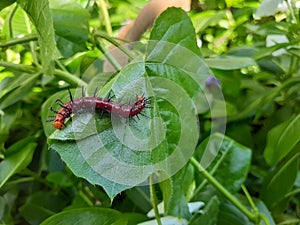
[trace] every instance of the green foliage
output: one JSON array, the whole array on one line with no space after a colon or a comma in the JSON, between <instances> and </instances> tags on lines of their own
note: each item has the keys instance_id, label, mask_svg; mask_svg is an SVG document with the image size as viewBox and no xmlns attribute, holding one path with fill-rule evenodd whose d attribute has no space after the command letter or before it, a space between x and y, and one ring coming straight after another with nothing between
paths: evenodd
<instances>
[{"instance_id":1,"label":"green foliage","mask_svg":"<svg viewBox=\"0 0 300 225\"><path fill-rule=\"evenodd\" d=\"M53 72L53 60L57 58L58 54L54 37L54 30L52 18L52 15L50 11L49 2L46 0L35 0L31 1L23 0L19 0L18 3L24 10L27 14L31 20L37 32L38 40L40 48L40 54L43 69L46 74L51 75Z\"/></svg>"},{"instance_id":2,"label":"green foliage","mask_svg":"<svg viewBox=\"0 0 300 225\"><path fill-rule=\"evenodd\" d=\"M96 225L100 224L107 225L111 224L112 225L122 225L127 224L127 218L117 211L111 209L91 208L77 208L79 209L69 210L66 212L61 212L50 218L41 223L43 225L49 225L53 224L57 225L60 224L64 225L69 224L92 224Z\"/></svg>"},{"instance_id":3,"label":"green foliage","mask_svg":"<svg viewBox=\"0 0 300 225\"><path fill-rule=\"evenodd\" d=\"M89 32L89 28L88 24L89 22L90 16L87 9L85 9L78 4L75 4L70 2L70 3L55 4L51 9L51 11L53 18L53 23L55 31L56 39L56 44L62 56L66 58L71 57L74 53L86 51L87 50L86 43L88 39Z\"/></svg>"},{"instance_id":4,"label":"green foliage","mask_svg":"<svg viewBox=\"0 0 300 225\"><path fill-rule=\"evenodd\" d=\"M249 171L251 160L251 150L245 147L240 145L233 140L227 137L225 137L219 134L213 134L201 143L196 150L196 156L204 167L229 191L232 193L237 193L241 186L244 182ZM198 187L198 191L206 193L205 195L201 194L202 198L207 198L207 200L214 196L217 192L212 194L213 187L204 180L201 177L198 182L201 183ZM195 194L199 195L197 192Z\"/></svg>"},{"instance_id":5,"label":"green foliage","mask_svg":"<svg viewBox=\"0 0 300 225\"><path fill-rule=\"evenodd\" d=\"M290 152L291 152L297 143L299 142L300 136L296 135L293 134L296 134L300 129L300 117L299 114L296 118L292 118L278 125L270 130L267 137L267 141L266 148L264 151L264 155L267 162L269 164L273 166L275 165L281 160Z\"/></svg>"},{"instance_id":6,"label":"green foliage","mask_svg":"<svg viewBox=\"0 0 300 225\"><path fill-rule=\"evenodd\" d=\"M7 154L4 160L1 162L0 167L0 187L2 187L5 183L12 175L21 171L26 168L31 161L32 159L33 154L37 144L35 142L33 138L25 138L27 139L23 139L11 146L7 149Z\"/></svg>"},{"instance_id":7,"label":"green foliage","mask_svg":"<svg viewBox=\"0 0 300 225\"><path fill-rule=\"evenodd\" d=\"M300 220L299 184L300 96L300 53L300 12L297 1L263 1L259 3L243 0L209 1L194 2L192 11L187 13L177 8L169 8L158 17L150 31L145 33L141 42L130 46L120 46L116 40L110 36L112 32L117 32L126 19L136 17L145 1L85 1L26 0L10 1L0 2L0 224L7 224L176 224L228 224L232 225L249 224L298 224ZM59 109L55 104L56 99L66 102L70 101L67 88L71 89L74 99L83 96L81 87L85 87L88 96L92 96L96 88L100 90L97 96L108 97L123 104L133 103L137 96L151 97L151 102L138 118L120 118L115 115L88 112L75 115L66 121L66 126L61 130L55 130L51 123L53 114L48 108ZM111 48L111 44L122 51L129 63L125 65L119 62ZM117 71L105 72L107 58ZM278 7L286 5L285 11Z\"/></svg>"}]
</instances>

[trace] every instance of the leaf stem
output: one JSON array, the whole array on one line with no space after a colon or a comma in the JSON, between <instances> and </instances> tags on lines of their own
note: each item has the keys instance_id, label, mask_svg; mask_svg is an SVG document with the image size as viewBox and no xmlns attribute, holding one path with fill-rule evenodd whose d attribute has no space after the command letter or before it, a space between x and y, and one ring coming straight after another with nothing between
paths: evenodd
<instances>
[{"instance_id":1,"label":"leaf stem","mask_svg":"<svg viewBox=\"0 0 300 225\"><path fill-rule=\"evenodd\" d=\"M197 168L199 173L201 173L204 178L205 178L219 191L233 204L252 221L255 223L258 223L256 222L260 220L259 219L258 215L254 214L250 211L243 205L227 190L208 172L207 172L195 158L191 158L191 163Z\"/></svg>"},{"instance_id":2,"label":"leaf stem","mask_svg":"<svg viewBox=\"0 0 300 225\"><path fill-rule=\"evenodd\" d=\"M157 205L158 205L157 199L155 191L155 185L153 183L153 179L152 174L149 178L150 186L150 198L152 205L155 215L156 220L158 225L162 225L162 224L159 213Z\"/></svg>"},{"instance_id":3,"label":"leaf stem","mask_svg":"<svg viewBox=\"0 0 300 225\"><path fill-rule=\"evenodd\" d=\"M247 198L253 210L253 213L263 220L265 224L266 225L270 225L270 224L267 218L264 214L260 213L259 212L259 211L253 201L249 193L244 185L241 186L241 187ZM260 224L258 220L257 223L258 224Z\"/></svg>"},{"instance_id":4,"label":"leaf stem","mask_svg":"<svg viewBox=\"0 0 300 225\"><path fill-rule=\"evenodd\" d=\"M258 210L251 197L249 193L244 185L241 186L241 187L247 198L253 210L257 213L258 213Z\"/></svg>"}]
</instances>

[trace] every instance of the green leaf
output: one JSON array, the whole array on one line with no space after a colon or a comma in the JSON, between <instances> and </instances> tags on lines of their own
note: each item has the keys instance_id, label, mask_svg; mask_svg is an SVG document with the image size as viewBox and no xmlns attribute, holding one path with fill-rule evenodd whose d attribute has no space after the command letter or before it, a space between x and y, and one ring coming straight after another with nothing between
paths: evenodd
<instances>
[{"instance_id":1,"label":"green leaf","mask_svg":"<svg viewBox=\"0 0 300 225\"><path fill-rule=\"evenodd\" d=\"M290 159L285 163L278 168L272 173L268 174L268 175L265 180L263 187L262 185L261 196L262 200L264 201L269 208L274 207L275 207L276 202L277 203L284 198L286 194L290 191L293 186L297 176L297 172L299 168L299 154L296 154Z\"/></svg>"},{"instance_id":2,"label":"green leaf","mask_svg":"<svg viewBox=\"0 0 300 225\"><path fill-rule=\"evenodd\" d=\"M249 221L249 219L237 208L231 202L227 201L223 201L220 206L219 210L218 219L217 225L253 225L253 223Z\"/></svg>"},{"instance_id":3,"label":"green leaf","mask_svg":"<svg viewBox=\"0 0 300 225\"><path fill-rule=\"evenodd\" d=\"M254 202L258 210L261 214L264 214L269 222L270 225L275 225L275 223L271 213L267 207L262 200L258 199L254 199Z\"/></svg>"},{"instance_id":4,"label":"green leaf","mask_svg":"<svg viewBox=\"0 0 300 225\"><path fill-rule=\"evenodd\" d=\"M216 25L220 21L226 17L226 11L224 10L220 10L216 11L212 10L204 10L206 11L196 13L192 18L195 25L196 31L197 33L201 32L205 32L205 30L207 27Z\"/></svg>"},{"instance_id":5,"label":"green leaf","mask_svg":"<svg viewBox=\"0 0 300 225\"><path fill-rule=\"evenodd\" d=\"M190 215L188 207L186 200L187 198L186 194L187 194L191 184L192 185L194 168L190 164L182 169L168 180L166 180L160 183L160 187L162 191L163 195L164 205L164 209L165 215L169 215L189 219L191 215Z\"/></svg>"},{"instance_id":6,"label":"green leaf","mask_svg":"<svg viewBox=\"0 0 300 225\"><path fill-rule=\"evenodd\" d=\"M5 86L3 84L3 90L2 92L2 87L0 87L1 92L0 97L0 109L4 109L10 106L23 99L31 93L32 88L36 83L36 82L40 76L40 74L24 74L16 78L10 78L10 79L9 83L8 81Z\"/></svg>"},{"instance_id":7,"label":"green leaf","mask_svg":"<svg viewBox=\"0 0 300 225\"><path fill-rule=\"evenodd\" d=\"M50 75L53 73L54 67L53 61L58 57L58 52L56 46L52 17L49 6L48 0L19 0L17 1L20 5L26 12L30 18L36 29L38 37L38 41L40 46L40 51L43 69L46 75Z\"/></svg>"},{"instance_id":8,"label":"green leaf","mask_svg":"<svg viewBox=\"0 0 300 225\"><path fill-rule=\"evenodd\" d=\"M276 126L269 131L267 137L267 143L264 152L264 157L266 161L270 166L274 166L275 165L281 160L290 152L291 152L300 139L300 132L299 134L300 126L300 115L297 116L286 121Z\"/></svg>"},{"instance_id":9,"label":"green leaf","mask_svg":"<svg viewBox=\"0 0 300 225\"><path fill-rule=\"evenodd\" d=\"M18 40L16 39L20 40L21 39L15 37L22 37L25 35L30 35L31 33L30 29L31 29L35 30L34 29L34 28L29 22L25 23L24 21L28 21L29 20L26 13L21 7L17 7L16 11L15 12L10 12L10 16L13 14L12 20L10 22L7 18L5 21L3 28L3 33L7 38L10 37L13 39L11 39L8 41ZM10 33L11 31L10 29L12 29L12 37ZM30 27L30 28L29 30L28 28Z\"/></svg>"},{"instance_id":10,"label":"green leaf","mask_svg":"<svg viewBox=\"0 0 300 225\"><path fill-rule=\"evenodd\" d=\"M147 220L148 219L145 215L137 213L124 213L123 215L125 216L128 221L127 225L135 225L139 224L139 223Z\"/></svg>"},{"instance_id":11,"label":"green leaf","mask_svg":"<svg viewBox=\"0 0 300 225\"><path fill-rule=\"evenodd\" d=\"M226 4L228 8L234 7L235 8L240 8L244 7L244 3L246 3L242 0L225 0Z\"/></svg>"},{"instance_id":12,"label":"green leaf","mask_svg":"<svg viewBox=\"0 0 300 225\"><path fill-rule=\"evenodd\" d=\"M274 52L280 49L285 48L291 45L290 43L279 43L275 45L270 47L260 48L258 50L255 54L254 52L253 59L258 60L260 60L266 57L269 57ZM262 63L261 61L260 64Z\"/></svg>"},{"instance_id":13,"label":"green leaf","mask_svg":"<svg viewBox=\"0 0 300 225\"><path fill-rule=\"evenodd\" d=\"M217 70L213 70L213 71L215 75L222 85L222 92L223 92L225 96L235 97L235 98L239 96L240 95L241 87L241 81L240 77L234 76L231 71ZM225 102L228 103L230 102Z\"/></svg>"},{"instance_id":14,"label":"green leaf","mask_svg":"<svg viewBox=\"0 0 300 225\"><path fill-rule=\"evenodd\" d=\"M179 111L183 109L184 113L181 119L185 121L185 117L189 118L190 122L186 123L182 129L195 130L194 135L182 134L182 143L176 148L179 133L177 132L178 120L177 112L165 101L160 100L159 105L160 113L165 112L165 124L168 126L166 135L160 120L154 119L149 125L150 118L142 118L133 125L129 126L128 122L116 118L112 118L112 127L105 129L97 130L93 124L87 126L86 118L87 114L83 115L78 115L67 128L62 131L56 131L49 139L49 143L53 149L59 152L62 158L73 171L78 176L84 177L92 183L102 185L111 197L118 193L114 191L119 191L145 181L154 169L152 165L157 163L158 168L169 173L173 173L186 163L193 151L194 147L187 147L192 145L196 146L197 136L197 124L192 104L187 100L182 99L186 103L178 105L173 96L171 100L176 107L176 103ZM147 81L144 77L144 63L134 63L125 68L116 79L111 82L115 95L132 97L144 93L149 97L151 89L147 90ZM176 164L168 163L161 160L169 156L172 152L174 157L180 157ZM88 137L82 135L81 124L85 127L91 130ZM151 118L151 110L145 109L145 114ZM159 118L157 108L156 108L153 115ZM172 109L172 117L166 117ZM135 82L137 86L133 86L128 81ZM115 188L117 183L121 184L119 188ZM185 157L182 157L181 151L184 151ZM166 143L170 146L166 149ZM135 173L135 176L128 176ZM157 91L162 91L163 87ZM94 121L92 116L90 121ZM78 133L74 132L78 129ZM113 181L113 185L109 181ZM136 90L131 87L136 87ZM125 137L123 132L126 132Z\"/></svg>"},{"instance_id":15,"label":"green leaf","mask_svg":"<svg viewBox=\"0 0 300 225\"><path fill-rule=\"evenodd\" d=\"M82 208L80 209L75 209L62 212L54 215L55 216L50 217L41 223L41 225L75 225L73 224L82 225L87 225L85 224L94 225L127 225L127 221L126 217L122 215L122 214L115 210L102 208Z\"/></svg>"},{"instance_id":16,"label":"green leaf","mask_svg":"<svg viewBox=\"0 0 300 225\"><path fill-rule=\"evenodd\" d=\"M0 11L10 5L14 3L15 2L17 1L15 0L2 0L0 3Z\"/></svg>"},{"instance_id":17,"label":"green leaf","mask_svg":"<svg viewBox=\"0 0 300 225\"><path fill-rule=\"evenodd\" d=\"M60 3L53 4L51 7L55 31L56 36L57 46L61 54L66 58L71 56L78 52L87 50L85 42L88 40L89 31L88 27L89 15L88 10L81 8L81 6L73 2L71 3L64 3L58 2Z\"/></svg>"},{"instance_id":18,"label":"green leaf","mask_svg":"<svg viewBox=\"0 0 300 225\"><path fill-rule=\"evenodd\" d=\"M162 13L160 15L156 20L151 32L150 38L148 39L153 40L171 43L175 43L179 45L188 49L198 55L200 55L200 51L197 45L195 33L192 23L190 19L186 13L182 9L171 7L173 8L169 8Z\"/></svg>"},{"instance_id":19,"label":"green leaf","mask_svg":"<svg viewBox=\"0 0 300 225\"><path fill-rule=\"evenodd\" d=\"M1 211L0 218L0 223L3 224L7 225L11 225L15 224L13 220L13 218L11 214L11 206L8 198L7 197L8 193L6 193L1 196L0 197L0 207Z\"/></svg>"},{"instance_id":20,"label":"green leaf","mask_svg":"<svg viewBox=\"0 0 300 225\"><path fill-rule=\"evenodd\" d=\"M196 114L194 99L205 89L205 80L212 75L202 59L189 49L195 45L195 35L191 23L186 15L179 9L170 9L171 14L163 15L168 17L172 14L184 18L183 22L179 21L180 26L171 26L175 21L168 19L170 27L161 18L161 28L158 21L152 32L154 37L158 29L169 29L165 37L173 43L162 41L149 41L147 48L147 61L137 58L124 68L100 90L99 96L106 97L111 90L115 97L111 100L125 104L135 101L137 95L143 95L152 98L151 108L146 108L141 112L147 117L141 117L133 123L132 119L123 119L115 115L105 115L99 120L99 115L91 113L78 114L73 117L72 122L67 122L65 128L50 135L48 142L51 148L55 149L61 156L63 160L77 176L83 177L93 184L100 184L112 199L120 191L124 190L146 181L151 173L157 173L156 182L171 176L180 170L189 160L198 141L199 131ZM191 31L186 40L172 39L172 33L177 34L184 26L185 32ZM182 56L186 56L186 60L182 60ZM89 84L88 89L94 84Z\"/></svg>"},{"instance_id":21,"label":"green leaf","mask_svg":"<svg viewBox=\"0 0 300 225\"><path fill-rule=\"evenodd\" d=\"M59 153L62 159L72 171L76 176L85 178L87 180L92 184L101 185L104 189L110 198L112 199L119 193L131 187L130 186L122 185L112 181L102 176L90 166L88 161L82 156L80 150L75 141L74 143L70 142L57 142L56 144L52 144L51 147ZM95 150L94 146L90 146L90 150ZM86 143L90 142L89 138ZM87 148L82 149L87 151Z\"/></svg>"},{"instance_id":22,"label":"green leaf","mask_svg":"<svg viewBox=\"0 0 300 225\"><path fill-rule=\"evenodd\" d=\"M197 148L196 152L198 153L197 157L204 168L208 171L229 191L234 194L240 189L240 187L244 182L247 176L251 162L251 150L246 147L239 144L230 138L217 133L212 135L208 138L203 141ZM205 185L206 181L205 180L203 184L200 184L204 187L200 192L212 191L212 193L205 197L210 198L209 196L213 195L216 193L212 188L210 184Z\"/></svg>"},{"instance_id":23,"label":"green leaf","mask_svg":"<svg viewBox=\"0 0 300 225\"><path fill-rule=\"evenodd\" d=\"M213 196L206 205L201 214L199 213L195 214L192 218L189 224L192 225L213 225L217 223L217 217L219 212L219 208L220 202L216 196Z\"/></svg>"},{"instance_id":24,"label":"green leaf","mask_svg":"<svg viewBox=\"0 0 300 225\"><path fill-rule=\"evenodd\" d=\"M21 103L17 104L16 103L12 105L13 106L7 108L3 111L0 110L0 144L2 147L9 136L12 124L13 124L16 119L21 107Z\"/></svg>"},{"instance_id":25,"label":"green leaf","mask_svg":"<svg viewBox=\"0 0 300 225\"><path fill-rule=\"evenodd\" d=\"M47 181L61 187L71 187L73 184L69 177L68 177L66 173L60 172L51 172L53 173L49 173L46 178Z\"/></svg>"},{"instance_id":26,"label":"green leaf","mask_svg":"<svg viewBox=\"0 0 300 225\"><path fill-rule=\"evenodd\" d=\"M248 57L244 57L226 56L220 56L222 57L213 58L209 58L205 59L205 61L210 68L218 69L223 70L232 70L239 69L251 66L255 66L257 65L255 61L252 58Z\"/></svg>"},{"instance_id":27,"label":"green leaf","mask_svg":"<svg viewBox=\"0 0 300 225\"><path fill-rule=\"evenodd\" d=\"M152 206L149 194L148 196L149 191L149 187L147 186L143 186L145 187L137 186L139 187L135 187L128 190L126 190L126 195L130 200L130 201L134 203L135 207L137 207L145 213L149 211L152 207Z\"/></svg>"},{"instance_id":28,"label":"green leaf","mask_svg":"<svg viewBox=\"0 0 300 225\"><path fill-rule=\"evenodd\" d=\"M64 196L56 195L51 192L39 191L40 192L36 192L33 194L28 196L24 205L20 207L20 211L21 215L25 218L28 223L37 225L39 224L48 217L60 211L65 207L67 203L66 199L64 199Z\"/></svg>"},{"instance_id":29,"label":"green leaf","mask_svg":"<svg viewBox=\"0 0 300 225\"><path fill-rule=\"evenodd\" d=\"M5 158L0 164L0 189L10 177L27 167L29 163L30 163L35 149L37 145L38 144L34 142L34 139L29 137L21 140L9 147L7 150L8 155Z\"/></svg>"}]
</instances>

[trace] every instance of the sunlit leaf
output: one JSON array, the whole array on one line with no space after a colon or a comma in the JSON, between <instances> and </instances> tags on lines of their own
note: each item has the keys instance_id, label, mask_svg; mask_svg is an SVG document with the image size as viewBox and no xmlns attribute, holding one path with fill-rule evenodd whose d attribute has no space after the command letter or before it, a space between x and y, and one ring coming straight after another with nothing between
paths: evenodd
<instances>
[{"instance_id":1,"label":"sunlit leaf","mask_svg":"<svg viewBox=\"0 0 300 225\"><path fill-rule=\"evenodd\" d=\"M226 11L222 10L215 11L213 10L206 10L202 12L199 12L192 17L193 20L195 25L196 30L197 34L199 32L205 32L205 29L210 26L212 26L216 24L226 16Z\"/></svg>"},{"instance_id":2,"label":"sunlit leaf","mask_svg":"<svg viewBox=\"0 0 300 225\"><path fill-rule=\"evenodd\" d=\"M154 25L150 36L150 40L154 40L171 43L175 43L179 45L188 49L198 55L200 55L200 51L197 45L195 33L192 23L187 15L183 10L176 8L170 8L163 12L156 20Z\"/></svg>"},{"instance_id":3,"label":"sunlit leaf","mask_svg":"<svg viewBox=\"0 0 300 225\"><path fill-rule=\"evenodd\" d=\"M10 154L3 160L0 163L0 189L10 177L19 172L28 166L28 165L31 161L34 151L37 145L37 143L35 143L33 138L26 138L21 140L13 145L7 150Z\"/></svg>"},{"instance_id":4,"label":"sunlit leaf","mask_svg":"<svg viewBox=\"0 0 300 225\"><path fill-rule=\"evenodd\" d=\"M38 36L38 40L40 47L41 58L44 72L49 75L52 75L54 67L53 60L58 57L58 52L56 46L52 17L49 6L48 0L19 0L17 1L20 5L26 12L30 18L35 27Z\"/></svg>"},{"instance_id":5,"label":"sunlit leaf","mask_svg":"<svg viewBox=\"0 0 300 225\"><path fill-rule=\"evenodd\" d=\"M31 93L31 90L37 80L40 76L40 74L22 74L22 75L16 78L9 78L11 81L4 86L3 87L2 92L0 95L0 109L4 109L14 104L23 99Z\"/></svg>"}]
</instances>

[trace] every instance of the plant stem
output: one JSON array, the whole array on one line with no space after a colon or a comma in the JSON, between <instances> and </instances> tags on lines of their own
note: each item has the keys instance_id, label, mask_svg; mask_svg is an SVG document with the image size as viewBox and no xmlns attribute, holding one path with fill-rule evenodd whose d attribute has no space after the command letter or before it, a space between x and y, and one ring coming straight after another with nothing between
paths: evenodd
<instances>
[{"instance_id":1,"label":"plant stem","mask_svg":"<svg viewBox=\"0 0 300 225\"><path fill-rule=\"evenodd\" d=\"M104 18L106 31L109 36L112 36L113 35L109 15L107 8L107 6L104 0L98 0L97 2L99 7L101 10L102 14Z\"/></svg>"},{"instance_id":2,"label":"plant stem","mask_svg":"<svg viewBox=\"0 0 300 225\"><path fill-rule=\"evenodd\" d=\"M92 207L93 205L93 203L81 190L78 192L80 197L84 200L85 204L86 202L88 206Z\"/></svg>"},{"instance_id":3,"label":"plant stem","mask_svg":"<svg viewBox=\"0 0 300 225\"><path fill-rule=\"evenodd\" d=\"M9 70L13 70L22 72L31 73L36 73L40 70L37 67L29 66L30 65L15 64L3 61L0 61L0 66L2 66L9 69Z\"/></svg>"},{"instance_id":4,"label":"plant stem","mask_svg":"<svg viewBox=\"0 0 300 225\"><path fill-rule=\"evenodd\" d=\"M261 221L262 219L265 224L266 225L270 225L270 223L267 218L264 214L260 213L259 216L261 219Z\"/></svg>"},{"instance_id":5,"label":"plant stem","mask_svg":"<svg viewBox=\"0 0 300 225\"><path fill-rule=\"evenodd\" d=\"M122 45L117 41L113 38L102 32L97 32L96 34L95 32L95 37L99 37L104 39L106 40L115 46L128 56L130 59L134 59L135 57L132 53L132 52L127 49L127 48Z\"/></svg>"},{"instance_id":6,"label":"plant stem","mask_svg":"<svg viewBox=\"0 0 300 225\"><path fill-rule=\"evenodd\" d=\"M73 85L86 86L88 84L79 78L67 72L56 69L54 71L54 75L60 79L61 79ZM8 69L18 71L32 74L34 73L38 73L38 72L42 73L40 68L26 65L20 65L2 61L0 61L0 66L2 66L8 68Z\"/></svg>"},{"instance_id":7,"label":"plant stem","mask_svg":"<svg viewBox=\"0 0 300 225\"><path fill-rule=\"evenodd\" d=\"M54 71L54 75L59 78L69 83L69 84L76 85L84 87L88 86L86 85L88 84L79 78L67 72L61 70L55 69Z\"/></svg>"},{"instance_id":8,"label":"plant stem","mask_svg":"<svg viewBox=\"0 0 300 225\"><path fill-rule=\"evenodd\" d=\"M37 40L37 36L34 34L31 34L27 35L21 38L15 38L8 41L4 43L0 43L0 47L4 48L7 47L14 46L18 44L26 43L31 41L35 41Z\"/></svg>"},{"instance_id":9,"label":"plant stem","mask_svg":"<svg viewBox=\"0 0 300 225\"><path fill-rule=\"evenodd\" d=\"M96 44L99 50L104 54L107 59L116 70L116 71L120 71L122 68L122 67L110 53L105 49L97 42L97 44Z\"/></svg>"},{"instance_id":10,"label":"plant stem","mask_svg":"<svg viewBox=\"0 0 300 225\"><path fill-rule=\"evenodd\" d=\"M293 190L285 195L284 198L288 198L292 196L300 193L300 188L297 188Z\"/></svg>"},{"instance_id":11,"label":"plant stem","mask_svg":"<svg viewBox=\"0 0 300 225\"><path fill-rule=\"evenodd\" d=\"M215 172L216 172L224 158L227 156L228 152L227 151L224 155L223 153L221 157L214 166L210 172L211 176L213 176ZM208 180L206 179L207 180L203 180L203 183L202 181L194 192L193 197L194 197L201 191L203 187L207 184ZM231 143L229 147L228 148L233 144Z\"/></svg>"},{"instance_id":12,"label":"plant stem","mask_svg":"<svg viewBox=\"0 0 300 225\"><path fill-rule=\"evenodd\" d=\"M152 205L155 215L156 220L158 225L162 225L162 224L159 213L157 205L158 205L157 199L155 191L155 185L153 183L153 177L151 176L149 177L150 187L150 198Z\"/></svg>"},{"instance_id":13,"label":"plant stem","mask_svg":"<svg viewBox=\"0 0 300 225\"><path fill-rule=\"evenodd\" d=\"M252 221L255 223L258 221L259 221L259 217L250 211L243 205L227 190L213 177L212 177L210 173L205 170L201 165L195 158L191 158L191 163L197 168L199 173L201 173L204 178L205 178L219 191L233 204Z\"/></svg>"}]
</instances>

